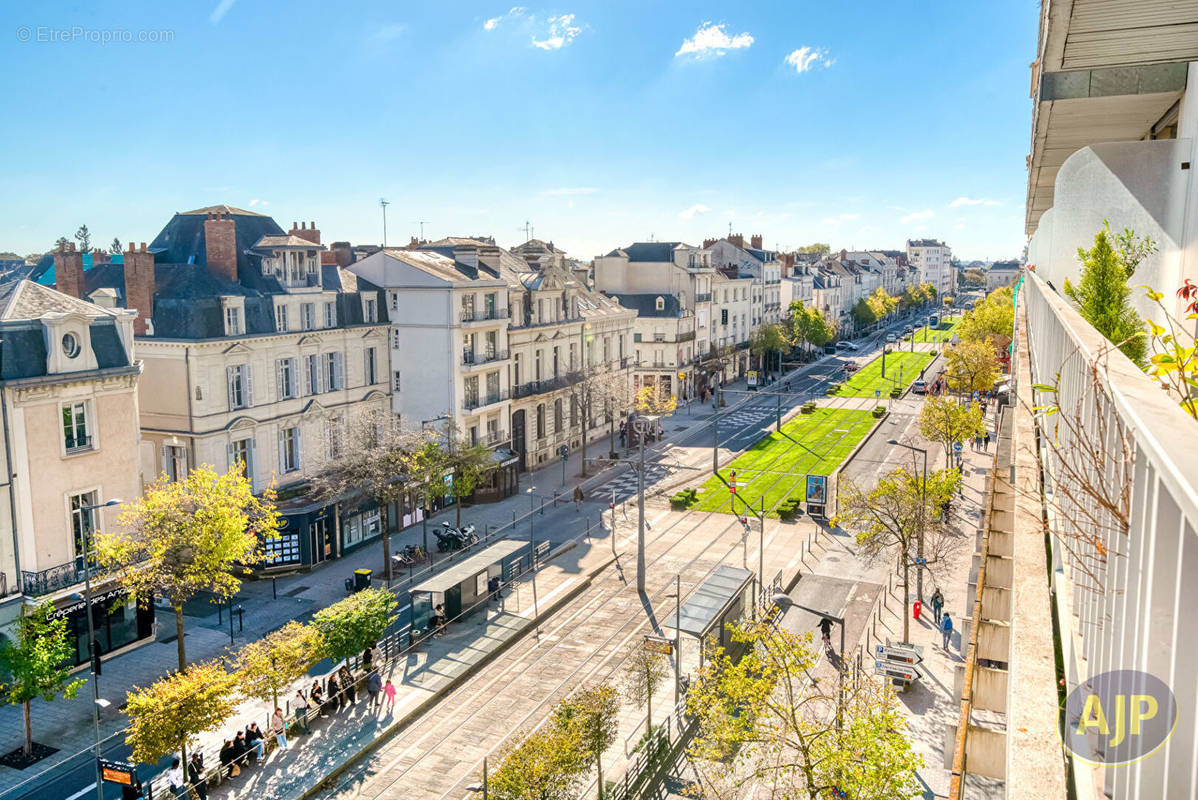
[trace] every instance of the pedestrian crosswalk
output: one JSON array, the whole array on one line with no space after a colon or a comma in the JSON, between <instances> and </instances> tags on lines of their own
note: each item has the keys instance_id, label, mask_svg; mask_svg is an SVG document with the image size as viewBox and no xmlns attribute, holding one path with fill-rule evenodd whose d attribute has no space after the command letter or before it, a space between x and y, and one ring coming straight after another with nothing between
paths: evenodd
<instances>
[{"instance_id":1,"label":"pedestrian crosswalk","mask_svg":"<svg viewBox=\"0 0 1198 800\"><path fill-rule=\"evenodd\" d=\"M638 487L638 480L637 473L633 470L629 470L591 490L595 500L610 502L613 490L615 491L616 501L618 503L635 495ZM657 464L646 464L645 485L648 487L672 474L674 470L665 465Z\"/></svg>"}]
</instances>

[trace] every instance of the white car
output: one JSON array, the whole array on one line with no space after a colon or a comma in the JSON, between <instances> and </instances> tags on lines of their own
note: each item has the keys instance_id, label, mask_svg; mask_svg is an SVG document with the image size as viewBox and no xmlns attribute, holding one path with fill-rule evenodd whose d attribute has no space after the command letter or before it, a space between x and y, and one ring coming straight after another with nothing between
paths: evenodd
<instances>
[{"instance_id":1,"label":"white car","mask_svg":"<svg viewBox=\"0 0 1198 800\"><path fill-rule=\"evenodd\" d=\"M851 342L847 341L842 341L837 344L837 348L841 350L853 351L857 351L859 349L856 345Z\"/></svg>"},{"instance_id":2,"label":"white car","mask_svg":"<svg viewBox=\"0 0 1198 800\"><path fill-rule=\"evenodd\" d=\"M889 343L893 343L897 342L897 337L895 333L891 333L886 336L885 342Z\"/></svg>"}]
</instances>

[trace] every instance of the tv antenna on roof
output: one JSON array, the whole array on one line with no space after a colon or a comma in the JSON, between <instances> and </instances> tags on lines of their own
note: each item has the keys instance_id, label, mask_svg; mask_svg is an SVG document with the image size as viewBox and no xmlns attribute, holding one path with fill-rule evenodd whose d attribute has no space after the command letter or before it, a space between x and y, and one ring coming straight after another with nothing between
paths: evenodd
<instances>
[{"instance_id":1,"label":"tv antenna on roof","mask_svg":"<svg viewBox=\"0 0 1198 800\"><path fill-rule=\"evenodd\" d=\"M387 232L386 229L386 207L391 203L383 198L379 198L379 204L382 210L383 224L383 248L386 249Z\"/></svg>"},{"instance_id":2,"label":"tv antenna on roof","mask_svg":"<svg viewBox=\"0 0 1198 800\"><path fill-rule=\"evenodd\" d=\"M529 221L526 220L525 225L517 230L525 231L526 239L526 243L532 239L534 228Z\"/></svg>"},{"instance_id":3,"label":"tv antenna on roof","mask_svg":"<svg viewBox=\"0 0 1198 800\"><path fill-rule=\"evenodd\" d=\"M418 224L420 233L419 238L420 242L424 242L424 225L430 221L422 220L418 220L413 224Z\"/></svg>"}]
</instances>

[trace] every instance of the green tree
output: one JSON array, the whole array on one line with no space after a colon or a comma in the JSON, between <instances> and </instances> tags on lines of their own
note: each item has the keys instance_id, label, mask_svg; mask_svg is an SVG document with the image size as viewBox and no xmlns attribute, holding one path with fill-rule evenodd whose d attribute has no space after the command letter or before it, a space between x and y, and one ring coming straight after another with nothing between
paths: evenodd
<instances>
[{"instance_id":1,"label":"green tree","mask_svg":"<svg viewBox=\"0 0 1198 800\"><path fill-rule=\"evenodd\" d=\"M505 752L498 768L488 776L489 795L499 800L575 800L580 775L585 767L585 752L581 738L582 732L579 726L557 724L551 720L547 725L524 736L518 736Z\"/></svg>"},{"instance_id":2,"label":"green tree","mask_svg":"<svg viewBox=\"0 0 1198 800\"><path fill-rule=\"evenodd\" d=\"M186 669L162 678L145 688L136 687L127 694L126 712L130 720L125 741L131 747L134 760L151 763L178 750L182 764L187 764L187 747L199 734L213 729L224 723L233 713L236 703L236 678L217 661L196 663Z\"/></svg>"},{"instance_id":3,"label":"green tree","mask_svg":"<svg viewBox=\"0 0 1198 800\"><path fill-rule=\"evenodd\" d=\"M768 368L768 356L773 353L780 353L788 351L791 344L782 326L775 324L768 324L755 329L749 336L749 348L751 353L758 357L762 371L766 372Z\"/></svg>"},{"instance_id":4,"label":"green tree","mask_svg":"<svg viewBox=\"0 0 1198 800\"><path fill-rule=\"evenodd\" d=\"M676 396L667 393L662 383L645 384L635 392L633 403L635 410L640 414L654 416L660 415L669 416L676 410L677 404Z\"/></svg>"},{"instance_id":5,"label":"green tree","mask_svg":"<svg viewBox=\"0 0 1198 800\"><path fill-rule=\"evenodd\" d=\"M67 631L68 622L65 616L52 620L53 604L47 601L40 604L29 614L19 618L16 628L16 642L0 641L0 698L4 703L23 706L24 735L23 751L27 758L32 755L31 701L39 697L48 702L55 700L59 694L68 699L73 699L84 680L70 678L69 660L75 650Z\"/></svg>"},{"instance_id":6,"label":"green tree","mask_svg":"<svg viewBox=\"0 0 1198 800\"><path fill-rule=\"evenodd\" d=\"M994 349L989 342L979 341L961 341L957 345L945 348L946 367L945 372L946 383L952 391L965 395L971 395L973 391L983 392L993 388L1000 374L1000 365Z\"/></svg>"},{"instance_id":7,"label":"green tree","mask_svg":"<svg viewBox=\"0 0 1198 800\"><path fill-rule=\"evenodd\" d=\"M981 269L975 268L967 269L963 274L963 284L968 287L984 287L987 281L985 273Z\"/></svg>"},{"instance_id":8,"label":"green tree","mask_svg":"<svg viewBox=\"0 0 1198 800\"><path fill-rule=\"evenodd\" d=\"M873 308L866 298L860 298L850 311L850 315L857 327L862 328L867 326L877 321L877 317Z\"/></svg>"},{"instance_id":9,"label":"green tree","mask_svg":"<svg viewBox=\"0 0 1198 800\"><path fill-rule=\"evenodd\" d=\"M82 254L91 252L91 235L87 225L85 224L79 227L74 235L79 244L79 250Z\"/></svg>"},{"instance_id":10,"label":"green tree","mask_svg":"<svg viewBox=\"0 0 1198 800\"><path fill-rule=\"evenodd\" d=\"M916 773L923 760L912 750L903 715L893 691L866 674L838 688L829 682L812 685L809 675L818 662L809 634L798 635L769 623L744 621L733 628L733 639L746 648L738 661L718 651L703 668L687 696L688 713L698 720L698 731L688 753L714 795L742 796L746 787L777 787L779 797L823 800L839 790L855 800L887 800L918 795L920 784Z\"/></svg>"},{"instance_id":11,"label":"green tree","mask_svg":"<svg viewBox=\"0 0 1198 800\"><path fill-rule=\"evenodd\" d=\"M452 491L451 485L446 482L445 478L452 466L451 455L439 439L441 434L422 431L414 436L401 455L401 471L409 485L420 488L425 517L431 516L434 502L438 499L447 497Z\"/></svg>"},{"instance_id":12,"label":"green tree","mask_svg":"<svg viewBox=\"0 0 1198 800\"><path fill-rule=\"evenodd\" d=\"M55 249L60 251L66 249L67 246L71 244L70 240L64 236L60 236L55 242Z\"/></svg>"},{"instance_id":13,"label":"green tree","mask_svg":"<svg viewBox=\"0 0 1198 800\"><path fill-rule=\"evenodd\" d=\"M644 705L647 711L647 720L646 734L652 730L652 698L655 691L670 675L663 655L645 649L642 641L636 641L632 646L627 657L625 669L624 691L630 702L637 706Z\"/></svg>"},{"instance_id":14,"label":"green tree","mask_svg":"<svg viewBox=\"0 0 1198 800\"><path fill-rule=\"evenodd\" d=\"M925 498L922 474L900 467L880 477L874 487L868 489L848 479L840 487L840 513L838 518L842 525L855 533L864 553L871 556L898 554L905 597L910 599L910 568L916 565L921 535L923 540L923 556L929 569L935 570L938 563L943 563L959 544L960 539L939 513L941 506L960 485L960 473L956 470L940 470L928 475ZM903 612L903 641L909 642L910 614Z\"/></svg>"},{"instance_id":15,"label":"green tree","mask_svg":"<svg viewBox=\"0 0 1198 800\"><path fill-rule=\"evenodd\" d=\"M108 250L110 254L121 254L123 250L122 245L119 239L115 237L110 245Z\"/></svg>"},{"instance_id":16,"label":"green tree","mask_svg":"<svg viewBox=\"0 0 1198 800\"><path fill-rule=\"evenodd\" d=\"M452 490L457 499L456 508L456 524L461 527L461 509L464 499L471 496L486 475L496 467L496 462L490 449L481 443L471 443L468 438L463 437L458 439L449 458L449 462L453 470L453 479Z\"/></svg>"},{"instance_id":17,"label":"green tree","mask_svg":"<svg viewBox=\"0 0 1198 800\"><path fill-rule=\"evenodd\" d=\"M278 695L295 681L304 677L313 663L319 660L325 648L323 636L315 627L292 621L260 639L247 643L238 651L236 678L243 693L247 696L271 702L271 708L279 706Z\"/></svg>"},{"instance_id":18,"label":"green tree","mask_svg":"<svg viewBox=\"0 0 1198 800\"><path fill-rule=\"evenodd\" d=\"M97 563L115 571L119 582L147 604L156 596L167 599L175 612L179 670L186 668L184 636L183 605L202 590L224 600L236 594L250 565L264 562L268 558L263 539L277 537L279 522L272 489L256 498L249 480L238 467L222 475L202 464L178 482L163 476L146 490L142 498L124 507L119 520L128 531L96 536Z\"/></svg>"},{"instance_id":19,"label":"green tree","mask_svg":"<svg viewBox=\"0 0 1198 800\"><path fill-rule=\"evenodd\" d=\"M1145 325L1129 301L1132 291L1128 283L1128 266L1112 244L1108 226L1095 235L1094 246L1088 250L1079 248L1078 257L1082 264L1081 281L1076 286L1066 279L1063 292L1077 305L1080 315L1141 368L1145 364L1146 345L1143 335Z\"/></svg>"},{"instance_id":20,"label":"green tree","mask_svg":"<svg viewBox=\"0 0 1198 800\"><path fill-rule=\"evenodd\" d=\"M397 599L388 591L376 587L360 591L317 612L310 623L320 632L323 639L323 654L338 662L356 655L367 647L375 645L384 634L388 626L397 619Z\"/></svg>"},{"instance_id":21,"label":"green tree","mask_svg":"<svg viewBox=\"0 0 1198 800\"><path fill-rule=\"evenodd\" d=\"M602 800L604 789L601 755L617 741L619 726L619 702L617 690L608 683L600 683L583 688L576 692L558 706L553 719L557 725L576 728L582 750L587 754L587 763L594 762L597 772L598 797Z\"/></svg>"},{"instance_id":22,"label":"green tree","mask_svg":"<svg viewBox=\"0 0 1198 800\"><path fill-rule=\"evenodd\" d=\"M963 405L949 398L930 396L925 401L919 415L920 433L924 438L942 445L947 463L953 453L954 442L962 442L982 434L985 430L982 405L973 403Z\"/></svg>"},{"instance_id":23,"label":"green tree","mask_svg":"<svg viewBox=\"0 0 1198 800\"><path fill-rule=\"evenodd\" d=\"M790 308L790 313L792 336L796 343L806 343L820 349L835 337L836 331L834 323L828 321L822 313L816 307L807 307L800 301L792 301Z\"/></svg>"},{"instance_id":24,"label":"green tree","mask_svg":"<svg viewBox=\"0 0 1198 800\"><path fill-rule=\"evenodd\" d=\"M590 343L593 339L588 322L585 327L581 351L583 355L581 366L577 373L578 379L566 390L572 405L571 419L576 412L580 415L582 468L581 477L587 477L588 436L596 416L602 414L607 416L610 434L613 439L618 415L627 409L631 396L631 384L628 372L618 360L590 363L587 354L592 352Z\"/></svg>"},{"instance_id":25,"label":"green tree","mask_svg":"<svg viewBox=\"0 0 1198 800\"><path fill-rule=\"evenodd\" d=\"M402 500L408 488L402 476L409 465L408 458L411 451L424 445L424 440L419 435L405 432L387 411L370 411L350 418L345 443L333 439L326 451L334 456L323 464L312 482L312 496L327 502L360 495L368 496L380 510L380 517L384 580L389 586L393 568L390 552L391 538L389 506Z\"/></svg>"},{"instance_id":26,"label":"green tree","mask_svg":"<svg viewBox=\"0 0 1198 800\"><path fill-rule=\"evenodd\" d=\"M1013 291L1011 287L1003 287L993 291L966 313L957 329L957 333L961 341L988 341L998 353L1005 352L1013 335L1014 312Z\"/></svg>"},{"instance_id":27,"label":"green tree","mask_svg":"<svg viewBox=\"0 0 1198 800\"><path fill-rule=\"evenodd\" d=\"M799 247L796 252L802 254L820 254L830 252L830 245L826 243L817 243Z\"/></svg>"}]
</instances>

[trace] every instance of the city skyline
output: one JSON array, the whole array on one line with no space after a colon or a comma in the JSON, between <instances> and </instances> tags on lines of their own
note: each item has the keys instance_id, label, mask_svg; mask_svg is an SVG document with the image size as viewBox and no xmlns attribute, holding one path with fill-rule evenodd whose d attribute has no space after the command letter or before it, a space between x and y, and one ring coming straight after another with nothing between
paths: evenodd
<instances>
[{"instance_id":1,"label":"city skyline","mask_svg":"<svg viewBox=\"0 0 1198 800\"><path fill-rule=\"evenodd\" d=\"M763 234L766 246L788 249L819 241L850 249L899 248L907 238L941 238L963 260L1016 258L1023 248L1023 163L1030 109L1021 91L1032 50L988 53L984 62L962 45L980 28L1019 42L1034 40L1035 9L969 8L920 15L878 3L850 19L827 8L635 9L630 5L502 6L396 10L372 3L307 24L303 15L227 1L207 8L160 8L144 4L92 12L47 5L33 18L8 17L18 42L6 50L5 92L38 123L11 131L0 165L7 177L5 250L42 252L86 222L96 244L150 238L174 212L223 202L287 221L313 219L330 238L370 244L383 240L379 197L388 199L388 244L403 244L424 225L424 236L491 235L504 245L523 241L525 221L576 258L588 259L635 240L700 242L728 231ZM146 31L159 41L96 41L105 31L135 39ZM78 108L78 124L55 124L66 108Z\"/></svg>"}]
</instances>

